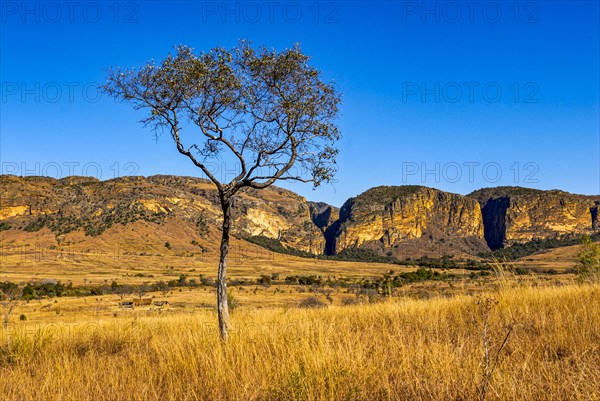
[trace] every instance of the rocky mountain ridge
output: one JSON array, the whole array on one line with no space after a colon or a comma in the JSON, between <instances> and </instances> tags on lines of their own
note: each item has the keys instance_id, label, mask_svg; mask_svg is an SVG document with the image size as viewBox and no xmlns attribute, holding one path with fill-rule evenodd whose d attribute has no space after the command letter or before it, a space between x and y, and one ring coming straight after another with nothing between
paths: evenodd
<instances>
[{"instance_id":1,"label":"rocky mountain ridge","mask_svg":"<svg viewBox=\"0 0 600 401\"><path fill-rule=\"evenodd\" d=\"M362 194L347 201L340 210L340 223L334 239L334 249L336 253L352 247L365 248L400 259L414 255L440 256L444 254L474 254L486 251L487 247L484 241L484 228L479 205L475 200L459 195L421 186L409 186L393 187L383 186L370 189Z\"/></svg>"},{"instance_id":2,"label":"rocky mountain ridge","mask_svg":"<svg viewBox=\"0 0 600 401\"><path fill-rule=\"evenodd\" d=\"M221 222L221 212L216 188L207 180L189 177L166 176L136 177L125 177L104 181L83 177L52 178L0 176L0 218L5 228L34 232L47 227L58 237L81 231L90 236L101 236L111 227L118 224L125 225L140 221L156 224L157 231L167 219L176 219L180 224L194 228L199 236L188 240L209 239L213 242L217 241ZM276 187L259 191L251 189L241 192L234 200L232 211L234 235L240 238L262 236L276 239L286 246L311 253L323 253L324 240L320 230L312 221L308 204L304 198L290 191Z\"/></svg>"},{"instance_id":3,"label":"rocky mountain ridge","mask_svg":"<svg viewBox=\"0 0 600 401\"><path fill-rule=\"evenodd\" d=\"M600 228L598 221L598 208L600 204L600 196L577 195L558 190L545 191L518 187L498 187L477 190L467 196L480 202L485 229L485 239L489 246L493 250L537 239L544 239L564 235L577 235L593 233Z\"/></svg>"},{"instance_id":4,"label":"rocky mountain ridge","mask_svg":"<svg viewBox=\"0 0 600 401\"><path fill-rule=\"evenodd\" d=\"M381 255L402 259L410 257L453 255L473 255L534 240L595 233L599 229L598 214L600 196L576 195L561 191L546 191L515 187L484 188L465 196L422 186L383 186L373 188L349 200L339 209L322 202L310 202L293 192L276 187L260 190L245 190L236 197L233 207L233 234L240 239L263 237L277 241L287 248L308 253L334 255L351 249L365 249ZM69 177L61 179L42 177L21 177L0 175L0 240L6 242L19 232L34 235L41 230L49 230L59 242L75 234L95 237L112 236L110 227L125 227L141 221L157 233L161 231L168 220L171 227L186 227L181 232L181 241L194 244L202 242L207 247L218 246L221 215L217 191L209 181L197 178L159 175L148 177L125 177L104 181L86 177Z\"/></svg>"}]
</instances>

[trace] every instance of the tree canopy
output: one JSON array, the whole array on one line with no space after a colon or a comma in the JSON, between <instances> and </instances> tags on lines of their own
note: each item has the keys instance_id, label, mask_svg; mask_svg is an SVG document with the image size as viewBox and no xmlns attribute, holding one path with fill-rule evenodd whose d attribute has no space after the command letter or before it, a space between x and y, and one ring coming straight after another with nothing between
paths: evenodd
<instances>
[{"instance_id":1,"label":"tree canopy","mask_svg":"<svg viewBox=\"0 0 600 401\"><path fill-rule=\"evenodd\" d=\"M335 142L341 138L334 121L338 116L341 97L333 83L324 83L318 70L309 65L309 57L302 53L298 45L281 52L264 48L253 49L248 42L241 42L239 46L231 50L217 48L205 53L195 54L191 47L178 46L174 55L170 55L158 65L153 61L138 69L110 69L104 89L115 98L133 102L135 108L148 111L142 122L160 134L166 129L173 138L180 153L186 156L214 182L220 191L232 194L242 187L264 188L279 180L292 180L313 183L315 187L331 180L337 169L335 159L338 152ZM225 182L206 166L206 160L222 156L227 151L236 159L237 175L230 182ZM198 127L195 135L184 134L184 126Z\"/></svg>"}]
</instances>

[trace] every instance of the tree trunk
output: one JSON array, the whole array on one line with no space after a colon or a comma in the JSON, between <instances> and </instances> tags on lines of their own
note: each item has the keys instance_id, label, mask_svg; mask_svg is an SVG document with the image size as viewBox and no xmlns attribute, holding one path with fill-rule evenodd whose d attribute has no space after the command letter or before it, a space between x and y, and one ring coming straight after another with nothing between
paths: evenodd
<instances>
[{"instance_id":1,"label":"tree trunk","mask_svg":"<svg viewBox=\"0 0 600 401\"><path fill-rule=\"evenodd\" d=\"M225 342L228 338L228 331L230 327L230 323L227 293L226 275L228 254L229 250L229 240L231 224L231 207L230 198L221 196L221 203L223 214L222 236L220 248L220 258L218 270L217 289L217 296L218 314L219 328L221 339Z\"/></svg>"},{"instance_id":2,"label":"tree trunk","mask_svg":"<svg viewBox=\"0 0 600 401\"><path fill-rule=\"evenodd\" d=\"M12 301L8 301L11 302L6 308L6 312L4 317L3 324L4 329L7 330L8 328L10 316L12 312L16 305L17 304L12 303Z\"/></svg>"}]
</instances>

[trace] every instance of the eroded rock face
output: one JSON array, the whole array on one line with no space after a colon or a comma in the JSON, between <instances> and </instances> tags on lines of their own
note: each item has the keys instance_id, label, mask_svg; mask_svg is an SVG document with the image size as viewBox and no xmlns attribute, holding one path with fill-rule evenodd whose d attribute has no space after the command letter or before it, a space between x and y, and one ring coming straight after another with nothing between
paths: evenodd
<instances>
[{"instance_id":1,"label":"eroded rock face","mask_svg":"<svg viewBox=\"0 0 600 401\"><path fill-rule=\"evenodd\" d=\"M234 223L234 231L242 237L262 235L266 237L278 239L283 244L292 248L316 254L322 254L325 246L325 241L319 228L312 222L310 208L305 198L293 192L276 187L271 187L263 190L251 189L241 192L235 201L233 213Z\"/></svg>"},{"instance_id":2,"label":"eroded rock face","mask_svg":"<svg viewBox=\"0 0 600 401\"><path fill-rule=\"evenodd\" d=\"M311 212L311 218L314 224L321 230L325 243L324 253L327 255L335 255L335 237L340 224L339 217L340 209L323 202L308 202Z\"/></svg>"},{"instance_id":3,"label":"eroded rock face","mask_svg":"<svg viewBox=\"0 0 600 401\"><path fill-rule=\"evenodd\" d=\"M172 176L126 177L105 181L84 177L68 177L60 180L43 177L26 177L0 176L0 219L15 229L34 231L42 227L48 227L58 235L81 231L93 236L101 235L114 224L128 224L138 221L156 223L158 232L162 223L168 218L175 218L183 224L193 227L198 235L217 240L221 222L221 211L217 191L209 181L197 178ZM236 196L233 206L233 234L241 238L259 235L280 240L284 245L312 253L322 253L325 243L320 229L312 223L308 204L304 198L292 192L276 187L271 187L261 191L251 190L242 191Z\"/></svg>"},{"instance_id":4,"label":"eroded rock face","mask_svg":"<svg viewBox=\"0 0 600 401\"><path fill-rule=\"evenodd\" d=\"M484 240L483 221L479 205L475 200L459 195L419 186L400 186L398 187L380 187L374 188L346 202L340 211L340 225L335 236L335 252L339 253L345 249L355 247L372 249L388 255L401 258L411 256L425 255L438 256L445 254L474 253L486 251L487 247Z\"/></svg>"},{"instance_id":5,"label":"eroded rock face","mask_svg":"<svg viewBox=\"0 0 600 401\"><path fill-rule=\"evenodd\" d=\"M557 190L545 191L516 187L499 187L478 190L468 196L478 201L481 205L487 241L491 249L496 249L530 241L534 239L544 239L572 235L589 234L598 229L598 207L600 203L600 196L590 196L576 195Z\"/></svg>"},{"instance_id":6,"label":"eroded rock face","mask_svg":"<svg viewBox=\"0 0 600 401\"><path fill-rule=\"evenodd\" d=\"M323 202L313 202L309 201L308 203L310 210L312 220L315 224L318 227L324 232L334 223L339 219L339 213L340 209Z\"/></svg>"}]
</instances>

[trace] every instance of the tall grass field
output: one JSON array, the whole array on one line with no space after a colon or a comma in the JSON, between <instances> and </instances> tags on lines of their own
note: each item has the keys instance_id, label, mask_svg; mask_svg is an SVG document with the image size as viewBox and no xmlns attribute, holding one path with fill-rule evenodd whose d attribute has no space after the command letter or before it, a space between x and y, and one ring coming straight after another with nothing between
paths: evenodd
<instances>
[{"instance_id":1,"label":"tall grass field","mask_svg":"<svg viewBox=\"0 0 600 401\"><path fill-rule=\"evenodd\" d=\"M208 310L191 314L126 317L68 324L35 325L27 322L16 322L2 332L0 354L0 393L5 401L238 400L600 400L600 285L572 285L537 288L528 287L506 288L480 295L422 300L393 298L379 303L304 309L298 308L240 309L234 311L232 336L225 344L219 340L215 314Z\"/></svg>"}]
</instances>

